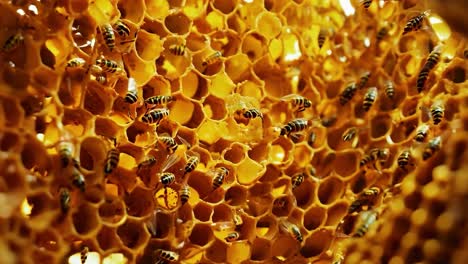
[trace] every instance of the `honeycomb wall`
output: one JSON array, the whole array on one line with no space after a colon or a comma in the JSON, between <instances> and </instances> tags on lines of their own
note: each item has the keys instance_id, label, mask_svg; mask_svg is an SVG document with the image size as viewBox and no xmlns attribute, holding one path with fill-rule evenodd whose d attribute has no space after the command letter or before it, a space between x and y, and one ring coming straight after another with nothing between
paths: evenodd
<instances>
[{"instance_id":1,"label":"honeycomb wall","mask_svg":"<svg viewBox=\"0 0 468 264\"><path fill-rule=\"evenodd\" d=\"M288 263L460 263L467 259L468 127L467 41L452 18L439 16L426 1L335 1L147 0L43 1L13 0L0 2L0 44L0 201L4 201L0 213L0 251L3 263ZM406 23L419 14L422 28L405 34Z\"/></svg>"}]
</instances>

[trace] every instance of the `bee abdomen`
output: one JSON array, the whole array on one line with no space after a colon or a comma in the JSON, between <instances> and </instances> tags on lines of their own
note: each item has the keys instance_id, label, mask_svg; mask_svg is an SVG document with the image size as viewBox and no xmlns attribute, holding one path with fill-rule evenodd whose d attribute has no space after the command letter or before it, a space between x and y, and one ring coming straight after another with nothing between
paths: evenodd
<instances>
[{"instance_id":1,"label":"bee abdomen","mask_svg":"<svg viewBox=\"0 0 468 264\"><path fill-rule=\"evenodd\" d=\"M163 119L164 117L169 115L169 110L164 108L162 109L155 109L147 113L142 117L142 121L146 123L152 124L153 123L157 123Z\"/></svg>"},{"instance_id":2,"label":"bee abdomen","mask_svg":"<svg viewBox=\"0 0 468 264\"><path fill-rule=\"evenodd\" d=\"M351 83L353 84L348 85L343 91L340 96L339 101L341 105L344 105L351 100L356 92L357 88L357 86L355 83Z\"/></svg>"},{"instance_id":3,"label":"bee abdomen","mask_svg":"<svg viewBox=\"0 0 468 264\"><path fill-rule=\"evenodd\" d=\"M109 150L105 164L105 166L104 170L105 174L110 174L117 166L119 162L120 155L120 151L118 149L114 148L110 150Z\"/></svg>"},{"instance_id":4,"label":"bee abdomen","mask_svg":"<svg viewBox=\"0 0 468 264\"><path fill-rule=\"evenodd\" d=\"M257 109L251 109L247 110L243 112L243 116L248 119L253 119L257 117L261 118L262 120L263 118L263 114Z\"/></svg>"},{"instance_id":5,"label":"bee abdomen","mask_svg":"<svg viewBox=\"0 0 468 264\"><path fill-rule=\"evenodd\" d=\"M124 99L125 102L131 104L135 103L138 99L137 91L129 91L126 95Z\"/></svg>"}]
</instances>

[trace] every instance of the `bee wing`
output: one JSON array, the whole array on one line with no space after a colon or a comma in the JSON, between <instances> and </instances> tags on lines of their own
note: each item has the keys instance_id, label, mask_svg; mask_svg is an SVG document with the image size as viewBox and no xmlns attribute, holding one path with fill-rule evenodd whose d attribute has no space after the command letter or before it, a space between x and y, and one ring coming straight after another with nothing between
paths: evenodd
<instances>
[{"instance_id":1,"label":"bee wing","mask_svg":"<svg viewBox=\"0 0 468 264\"><path fill-rule=\"evenodd\" d=\"M299 98L303 97L297 94L289 94L287 95L286 95L280 98L281 101L288 101L292 99Z\"/></svg>"},{"instance_id":2,"label":"bee wing","mask_svg":"<svg viewBox=\"0 0 468 264\"><path fill-rule=\"evenodd\" d=\"M135 91L137 90L137 85L135 79L133 77L129 77L128 80L128 92Z\"/></svg>"},{"instance_id":3,"label":"bee wing","mask_svg":"<svg viewBox=\"0 0 468 264\"><path fill-rule=\"evenodd\" d=\"M189 142L182 137L178 135L176 136L182 143L182 144L186 145L189 150L192 146Z\"/></svg>"},{"instance_id":4,"label":"bee wing","mask_svg":"<svg viewBox=\"0 0 468 264\"><path fill-rule=\"evenodd\" d=\"M158 210L154 210L153 212L147 221L146 224L147 227L149 232L150 232L152 236L156 236L157 231L156 226L157 228L157 214Z\"/></svg>"},{"instance_id":5,"label":"bee wing","mask_svg":"<svg viewBox=\"0 0 468 264\"><path fill-rule=\"evenodd\" d=\"M215 228L215 229L219 231L234 230L235 228L235 224L231 221L221 221L223 222L218 222L210 224Z\"/></svg>"},{"instance_id":6,"label":"bee wing","mask_svg":"<svg viewBox=\"0 0 468 264\"><path fill-rule=\"evenodd\" d=\"M181 158L180 156L175 153L173 153L168 157L164 163L161 168L162 168L161 171L163 172L165 171L178 162Z\"/></svg>"}]
</instances>

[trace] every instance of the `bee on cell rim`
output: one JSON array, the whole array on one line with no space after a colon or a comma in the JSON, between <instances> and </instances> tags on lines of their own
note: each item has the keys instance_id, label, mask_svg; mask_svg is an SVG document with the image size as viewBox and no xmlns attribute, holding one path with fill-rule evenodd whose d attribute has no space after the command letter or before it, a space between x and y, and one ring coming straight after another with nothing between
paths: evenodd
<instances>
[{"instance_id":1,"label":"bee on cell rim","mask_svg":"<svg viewBox=\"0 0 468 264\"><path fill-rule=\"evenodd\" d=\"M186 46L182 44L173 44L169 46L169 50L173 55L180 56L185 56Z\"/></svg>"},{"instance_id":2,"label":"bee on cell rim","mask_svg":"<svg viewBox=\"0 0 468 264\"><path fill-rule=\"evenodd\" d=\"M304 130L308 127L308 120L304 119L294 119L281 128L280 133L281 136L286 135L288 135L293 132L298 132Z\"/></svg>"},{"instance_id":3,"label":"bee on cell rim","mask_svg":"<svg viewBox=\"0 0 468 264\"><path fill-rule=\"evenodd\" d=\"M163 172L160 177L160 182L165 186L172 184L175 180L175 175L173 173L167 172Z\"/></svg>"},{"instance_id":4,"label":"bee on cell rim","mask_svg":"<svg viewBox=\"0 0 468 264\"><path fill-rule=\"evenodd\" d=\"M289 94L280 98L281 101L290 102L293 107L295 107L297 112L302 112L311 107L312 106L312 102L308 99L302 96L295 94Z\"/></svg>"},{"instance_id":5,"label":"bee on cell rim","mask_svg":"<svg viewBox=\"0 0 468 264\"><path fill-rule=\"evenodd\" d=\"M240 236L238 232L235 231L230 233L225 237L225 241L228 242L233 242L237 240L238 240L239 236Z\"/></svg>"},{"instance_id":6,"label":"bee on cell rim","mask_svg":"<svg viewBox=\"0 0 468 264\"><path fill-rule=\"evenodd\" d=\"M10 52L14 50L24 41L24 37L22 33L21 32L17 32L8 38L5 42L2 47L2 51L5 52Z\"/></svg>"},{"instance_id":7,"label":"bee on cell rim","mask_svg":"<svg viewBox=\"0 0 468 264\"><path fill-rule=\"evenodd\" d=\"M364 88L365 88L365 87L371 76L371 72L369 71L368 71L364 73L363 74L360 78L358 86L359 91L360 90Z\"/></svg>"},{"instance_id":8,"label":"bee on cell rim","mask_svg":"<svg viewBox=\"0 0 468 264\"><path fill-rule=\"evenodd\" d=\"M186 184L184 184L181 188L179 193L181 204L183 205L188 202L188 201L190 197L190 189L188 185Z\"/></svg>"},{"instance_id":9,"label":"bee on cell rim","mask_svg":"<svg viewBox=\"0 0 468 264\"><path fill-rule=\"evenodd\" d=\"M426 160L432 157L435 153L441 149L442 142L441 142L442 140L440 136L437 136L429 141L425 147L422 155L423 160Z\"/></svg>"},{"instance_id":10,"label":"bee on cell rim","mask_svg":"<svg viewBox=\"0 0 468 264\"><path fill-rule=\"evenodd\" d=\"M363 104L363 108L366 112L370 110L376 99L378 92L376 87L372 87L368 89L364 96Z\"/></svg>"},{"instance_id":11,"label":"bee on cell rim","mask_svg":"<svg viewBox=\"0 0 468 264\"><path fill-rule=\"evenodd\" d=\"M444 111L445 111L443 102L439 100L436 100L431 106L430 113L431 111L431 116L433 120L433 124L436 125L438 125L442 120L444 116Z\"/></svg>"},{"instance_id":12,"label":"bee on cell rim","mask_svg":"<svg viewBox=\"0 0 468 264\"><path fill-rule=\"evenodd\" d=\"M178 145L174 138L173 138L169 136L160 136L158 140L165 148L167 152L172 153L173 153L177 150L178 146Z\"/></svg>"},{"instance_id":13,"label":"bee on cell rim","mask_svg":"<svg viewBox=\"0 0 468 264\"><path fill-rule=\"evenodd\" d=\"M158 249L154 251L154 256L160 260L162 260L170 262L174 262L179 260L179 254L178 254L175 252L167 250Z\"/></svg>"},{"instance_id":14,"label":"bee on cell rim","mask_svg":"<svg viewBox=\"0 0 468 264\"><path fill-rule=\"evenodd\" d=\"M395 88L393 82L390 80L388 80L385 84L385 93L387 97L387 98L392 99L394 98L395 94Z\"/></svg>"},{"instance_id":15,"label":"bee on cell rim","mask_svg":"<svg viewBox=\"0 0 468 264\"><path fill-rule=\"evenodd\" d=\"M283 220L280 224L280 228L286 233L287 233L297 241L299 242L303 242L303 237L298 226L289 222L285 220Z\"/></svg>"},{"instance_id":16,"label":"bee on cell rim","mask_svg":"<svg viewBox=\"0 0 468 264\"><path fill-rule=\"evenodd\" d=\"M244 118L251 119L253 119L259 117L261 119L263 119L263 114L259 111L261 110L255 109L249 109L247 110L243 110L242 114Z\"/></svg>"},{"instance_id":17,"label":"bee on cell rim","mask_svg":"<svg viewBox=\"0 0 468 264\"><path fill-rule=\"evenodd\" d=\"M406 171L406 167L409 163L411 158L411 153L409 149L406 149L400 154L397 160L398 166L402 169Z\"/></svg>"},{"instance_id":18,"label":"bee on cell rim","mask_svg":"<svg viewBox=\"0 0 468 264\"><path fill-rule=\"evenodd\" d=\"M293 190L300 186L304 181L306 174L301 172L294 174L291 178L292 188Z\"/></svg>"},{"instance_id":19,"label":"bee on cell rim","mask_svg":"<svg viewBox=\"0 0 468 264\"><path fill-rule=\"evenodd\" d=\"M224 183L225 177L229 174L229 170L224 167L218 167L220 168L216 168L215 175L213 179L212 188L214 190L218 188Z\"/></svg>"},{"instance_id":20,"label":"bee on cell rim","mask_svg":"<svg viewBox=\"0 0 468 264\"><path fill-rule=\"evenodd\" d=\"M67 62L66 67L69 68L76 68L84 66L86 62L83 58L77 57L72 59L71 59Z\"/></svg>"},{"instance_id":21,"label":"bee on cell rim","mask_svg":"<svg viewBox=\"0 0 468 264\"><path fill-rule=\"evenodd\" d=\"M165 117L167 117L170 113L169 109L164 108L160 108L158 109L154 109L148 112L142 117L142 121L149 124L158 123Z\"/></svg>"},{"instance_id":22,"label":"bee on cell rim","mask_svg":"<svg viewBox=\"0 0 468 264\"><path fill-rule=\"evenodd\" d=\"M356 83L352 83L345 87L345 88L341 94L340 93L339 102L342 105L344 105L351 100L354 96L357 90L357 86Z\"/></svg>"},{"instance_id":23,"label":"bee on cell rim","mask_svg":"<svg viewBox=\"0 0 468 264\"><path fill-rule=\"evenodd\" d=\"M130 34L130 29L128 25L124 22L121 20L117 20L114 25L114 27L118 35L122 38L127 38Z\"/></svg>"},{"instance_id":24,"label":"bee on cell rim","mask_svg":"<svg viewBox=\"0 0 468 264\"><path fill-rule=\"evenodd\" d=\"M362 160L361 158L360 165L361 167L371 162L376 161L386 161L388 158L390 154L390 152L388 148L378 149L380 148L374 148L369 151L369 153L364 156Z\"/></svg>"},{"instance_id":25,"label":"bee on cell rim","mask_svg":"<svg viewBox=\"0 0 468 264\"><path fill-rule=\"evenodd\" d=\"M62 213L67 213L70 207L70 200L71 200L70 196L70 192L68 188L63 188L65 187L61 188L60 187L59 193L60 205Z\"/></svg>"},{"instance_id":26,"label":"bee on cell rim","mask_svg":"<svg viewBox=\"0 0 468 264\"><path fill-rule=\"evenodd\" d=\"M89 250L90 249L86 246L83 246L80 252L80 256L81 264L87 263L86 262L88 256Z\"/></svg>"},{"instance_id":27,"label":"bee on cell rim","mask_svg":"<svg viewBox=\"0 0 468 264\"><path fill-rule=\"evenodd\" d=\"M111 148L108 152L105 162L104 171L105 174L110 174L118 165L120 157L120 151L116 148Z\"/></svg>"},{"instance_id":28,"label":"bee on cell rim","mask_svg":"<svg viewBox=\"0 0 468 264\"><path fill-rule=\"evenodd\" d=\"M424 142L424 141L427 136L429 130L429 126L427 124L423 124L419 126L416 131L416 136L415 134L414 140L418 142Z\"/></svg>"},{"instance_id":29,"label":"bee on cell rim","mask_svg":"<svg viewBox=\"0 0 468 264\"><path fill-rule=\"evenodd\" d=\"M403 35L413 31L417 31L422 28L422 25L425 18L429 15L429 11L425 11L409 19L405 26L403 30Z\"/></svg>"},{"instance_id":30,"label":"bee on cell rim","mask_svg":"<svg viewBox=\"0 0 468 264\"><path fill-rule=\"evenodd\" d=\"M200 161L200 158L198 156L194 155L191 155L187 161L187 163L184 168L184 175L189 173L193 171L198 165Z\"/></svg>"},{"instance_id":31,"label":"bee on cell rim","mask_svg":"<svg viewBox=\"0 0 468 264\"><path fill-rule=\"evenodd\" d=\"M434 49L429 55L426 61L418 75L417 80L417 90L420 94L423 90L426 82L430 73L438 63L440 59L441 53L441 46L438 46L434 48Z\"/></svg>"},{"instance_id":32,"label":"bee on cell rim","mask_svg":"<svg viewBox=\"0 0 468 264\"><path fill-rule=\"evenodd\" d=\"M209 55L203 59L202 64L203 67L205 67L213 64L219 61L220 60L222 55L220 51L217 51Z\"/></svg>"},{"instance_id":33,"label":"bee on cell rim","mask_svg":"<svg viewBox=\"0 0 468 264\"><path fill-rule=\"evenodd\" d=\"M100 66L104 72L113 73L114 73L121 70L120 69L118 65L115 61L107 59L97 59L96 61L96 65Z\"/></svg>"},{"instance_id":34,"label":"bee on cell rim","mask_svg":"<svg viewBox=\"0 0 468 264\"><path fill-rule=\"evenodd\" d=\"M175 99L173 96L167 95L156 95L158 96L153 96L146 99L145 100L145 104L156 105L156 106L163 105L167 104L173 101L175 101Z\"/></svg>"},{"instance_id":35,"label":"bee on cell rim","mask_svg":"<svg viewBox=\"0 0 468 264\"><path fill-rule=\"evenodd\" d=\"M138 165L137 169L140 170L144 168L147 168L152 166L157 163L155 162L157 161L155 157L153 156L149 156L148 158L143 161L139 164Z\"/></svg>"},{"instance_id":36,"label":"bee on cell rim","mask_svg":"<svg viewBox=\"0 0 468 264\"><path fill-rule=\"evenodd\" d=\"M323 29L322 27L319 32L317 40L318 44L318 47L321 49L323 46L326 40L327 36L327 30Z\"/></svg>"},{"instance_id":37,"label":"bee on cell rim","mask_svg":"<svg viewBox=\"0 0 468 264\"><path fill-rule=\"evenodd\" d=\"M109 49L111 52L115 47L115 37L114 30L110 24L105 24L100 27L100 30L105 44Z\"/></svg>"},{"instance_id":38,"label":"bee on cell rim","mask_svg":"<svg viewBox=\"0 0 468 264\"><path fill-rule=\"evenodd\" d=\"M362 212L361 211L360 216L362 222L358 227L356 230L356 231L353 236L354 237L360 237L364 236L367 232L369 228L377 219L377 212L373 210L368 211Z\"/></svg>"}]
</instances>

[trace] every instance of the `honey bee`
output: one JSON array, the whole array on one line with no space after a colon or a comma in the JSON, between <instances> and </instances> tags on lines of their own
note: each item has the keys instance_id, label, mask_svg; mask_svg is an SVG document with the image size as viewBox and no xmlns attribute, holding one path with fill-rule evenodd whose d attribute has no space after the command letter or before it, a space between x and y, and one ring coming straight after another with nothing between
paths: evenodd
<instances>
[{"instance_id":1,"label":"honey bee","mask_svg":"<svg viewBox=\"0 0 468 264\"><path fill-rule=\"evenodd\" d=\"M162 95L157 95L159 96L154 96L150 97L145 100L145 104L157 105L162 105L167 104L175 100L175 98L174 97L169 95L170 96Z\"/></svg>"},{"instance_id":2,"label":"honey bee","mask_svg":"<svg viewBox=\"0 0 468 264\"><path fill-rule=\"evenodd\" d=\"M434 125L438 125L442 120L442 119L444 116L444 105L442 101L440 100L436 100L431 106L431 110L430 108L431 114L431 116L433 120Z\"/></svg>"},{"instance_id":3,"label":"honey bee","mask_svg":"<svg viewBox=\"0 0 468 264\"><path fill-rule=\"evenodd\" d=\"M387 35L389 31L389 30L388 26L384 26L380 28L377 33L376 40L378 42L382 41Z\"/></svg>"},{"instance_id":4,"label":"honey bee","mask_svg":"<svg viewBox=\"0 0 468 264\"><path fill-rule=\"evenodd\" d=\"M163 172L160 177L160 182L165 186L172 184L175 180L175 175L173 173L167 172Z\"/></svg>"},{"instance_id":5,"label":"honey bee","mask_svg":"<svg viewBox=\"0 0 468 264\"><path fill-rule=\"evenodd\" d=\"M387 98L392 99L394 98L395 92L395 88L393 82L390 80L388 80L385 84L385 93L387 97Z\"/></svg>"},{"instance_id":6,"label":"honey bee","mask_svg":"<svg viewBox=\"0 0 468 264\"><path fill-rule=\"evenodd\" d=\"M347 129L346 129L343 134L342 136L342 140L346 142L347 141L351 141L356 135L358 131L359 130L355 127L351 127Z\"/></svg>"},{"instance_id":7,"label":"honey bee","mask_svg":"<svg viewBox=\"0 0 468 264\"><path fill-rule=\"evenodd\" d=\"M372 106L376 99L378 92L376 87L372 87L370 88L369 88L364 96L363 107L364 111L368 112L371 106Z\"/></svg>"},{"instance_id":8,"label":"honey bee","mask_svg":"<svg viewBox=\"0 0 468 264\"><path fill-rule=\"evenodd\" d=\"M173 44L169 46L169 51L173 54L177 56L185 56L186 46L182 44Z\"/></svg>"},{"instance_id":9,"label":"honey bee","mask_svg":"<svg viewBox=\"0 0 468 264\"><path fill-rule=\"evenodd\" d=\"M86 246L83 246L80 252L80 256L81 262L83 264L86 262L88 256L89 250L90 249Z\"/></svg>"},{"instance_id":10,"label":"honey bee","mask_svg":"<svg viewBox=\"0 0 468 264\"><path fill-rule=\"evenodd\" d=\"M422 24L425 17L429 16L429 11L425 11L409 19L405 26L403 30L403 35L413 31L417 31L422 28Z\"/></svg>"},{"instance_id":11,"label":"honey bee","mask_svg":"<svg viewBox=\"0 0 468 264\"><path fill-rule=\"evenodd\" d=\"M243 220L242 217L238 214L241 212L243 212L242 209L238 209L240 210L237 210L237 212L234 212L233 217L233 221L236 226L242 225L243 224Z\"/></svg>"},{"instance_id":12,"label":"honey bee","mask_svg":"<svg viewBox=\"0 0 468 264\"><path fill-rule=\"evenodd\" d=\"M442 137L438 136L429 141L426 146L423 152L422 156L423 160L426 160L432 157L436 151L437 152L441 147L441 138Z\"/></svg>"},{"instance_id":13,"label":"honey bee","mask_svg":"<svg viewBox=\"0 0 468 264\"><path fill-rule=\"evenodd\" d=\"M213 64L219 61L222 55L221 52L217 51L204 58L204 60L202 62L202 66L205 67Z\"/></svg>"},{"instance_id":14,"label":"honey bee","mask_svg":"<svg viewBox=\"0 0 468 264\"><path fill-rule=\"evenodd\" d=\"M312 102L308 99L302 96L295 94L291 94L284 96L279 100L289 102L291 103L294 108L295 106L297 112L301 112L312 106Z\"/></svg>"},{"instance_id":15,"label":"honey bee","mask_svg":"<svg viewBox=\"0 0 468 264\"><path fill-rule=\"evenodd\" d=\"M303 241L303 237L301 233L299 227L294 224L290 223L289 221L283 220L280 224L280 228L285 232L290 234L296 241L301 242Z\"/></svg>"},{"instance_id":16,"label":"honey bee","mask_svg":"<svg viewBox=\"0 0 468 264\"><path fill-rule=\"evenodd\" d=\"M96 65L100 66L104 72L114 73L121 70L117 63L117 62L114 61L109 59L97 59L96 61Z\"/></svg>"},{"instance_id":17,"label":"honey bee","mask_svg":"<svg viewBox=\"0 0 468 264\"><path fill-rule=\"evenodd\" d=\"M380 148L374 148L369 151L369 154L365 155L363 159L361 159L360 164L361 167L367 164L372 161L385 161L388 159L390 152L388 148L378 149Z\"/></svg>"},{"instance_id":18,"label":"honey bee","mask_svg":"<svg viewBox=\"0 0 468 264\"><path fill-rule=\"evenodd\" d=\"M326 30L323 28L321 28L319 32L317 42L318 40L318 46L320 50L323 46L326 40L327 36L327 30Z\"/></svg>"},{"instance_id":19,"label":"honey bee","mask_svg":"<svg viewBox=\"0 0 468 264\"><path fill-rule=\"evenodd\" d=\"M361 237L365 235L369 228L377 219L377 212L373 210L368 210L370 211L365 211L360 213L360 219L362 223L359 225L354 234L353 237Z\"/></svg>"},{"instance_id":20,"label":"honey bee","mask_svg":"<svg viewBox=\"0 0 468 264\"><path fill-rule=\"evenodd\" d=\"M71 200L70 196L70 192L68 189L68 188L63 187L59 189L60 204L62 212L63 213L67 213L70 207L70 200Z\"/></svg>"},{"instance_id":21,"label":"honey bee","mask_svg":"<svg viewBox=\"0 0 468 264\"><path fill-rule=\"evenodd\" d=\"M419 93L423 90L429 74L432 69L436 66L440 59L441 53L441 46L436 46L433 50L429 55L426 61L418 75L417 84L417 89Z\"/></svg>"},{"instance_id":22,"label":"honey bee","mask_svg":"<svg viewBox=\"0 0 468 264\"><path fill-rule=\"evenodd\" d=\"M146 123L152 124L155 123L159 123L163 118L168 116L170 112L169 109L165 108L157 108L159 109L154 109L147 113L142 117L142 121Z\"/></svg>"},{"instance_id":23,"label":"honey bee","mask_svg":"<svg viewBox=\"0 0 468 264\"><path fill-rule=\"evenodd\" d=\"M298 132L303 130L307 128L308 124L308 120L304 119L294 119L281 128L280 135L288 135L292 132Z\"/></svg>"},{"instance_id":24,"label":"honey bee","mask_svg":"<svg viewBox=\"0 0 468 264\"><path fill-rule=\"evenodd\" d=\"M167 152L169 153L173 153L177 150L178 146L177 142L171 137L167 135L168 136L160 136L158 139L159 143L163 146L164 146Z\"/></svg>"},{"instance_id":25,"label":"honey bee","mask_svg":"<svg viewBox=\"0 0 468 264\"><path fill-rule=\"evenodd\" d=\"M194 152L188 159L186 164L184 168L184 175L189 173L193 171L198 165L200 161L200 159L199 154Z\"/></svg>"},{"instance_id":26,"label":"honey bee","mask_svg":"<svg viewBox=\"0 0 468 264\"><path fill-rule=\"evenodd\" d=\"M170 262L174 262L178 261L180 255L175 252L166 250L158 249L154 251L154 254L158 259Z\"/></svg>"},{"instance_id":27,"label":"honey bee","mask_svg":"<svg viewBox=\"0 0 468 264\"><path fill-rule=\"evenodd\" d=\"M351 100L354 96L357 90L357 86L356 83L351 83L346 87L340 95L339 101L341 105L344 105Z\"/></svg>"},{"instance_id":28,"label":"honey bee","mask_svg":"<svg viewBox=\"0 0 468 264\"><path fill-rule=\"evenodd\" d=\"M416 132L416 136L415 134L414 140L419 142L423 142L427 136L427 134L429 130L429 126L427 124L423 124L419 126Z\"/></svg>"},{"instance_id":29,"label":"honey bee","mask_svg":"<svg viewBox=\"0 0 468 264\"><path fill-rule=\"evenodd\" d=\"M96 76L95 75L95 80L99 83L103 85L105 85L107 81L107 79L105 75L101 74L100 74Z\"/></svg>"},{"instance_id":30,"label":"honey bee","mask_svg":"<svg viewBox=\"0 0 468 264\"><path fill-rule=\"evenodd\" d=\"M257 117L263 119L263 114L259 111L261 110L255 109L249 109L247 110L243 109L242 112L243 117L249 119L253 119Z\"/></svg>"},{"instance_id":31,"label":"honey bee","mask_svg":"<svg viewBox=\"0 0 468 264\"><path fill-rule=\"evenodd\" d=\"M212 188L214 190L218 188L224 183L225 177L227 177L229 173L229 170L224 167L218 167L220 168L216 168L215 174L213 179Z\"/></svg>"},{"instance_id":32,"label":"honey bee","mask_svg":"<svg viewBox=\"0 0 468 264\"><path fill-rule=\"evenodd\" d=\"M105 161L104 172L106 175L112 173L112 172L118 165L120 157L120 152L115 146L116 146L116 142L114 138L114 147L115 148L112 148L108 151L107 156Z\"/></svg>"},{"instance_id":33,"label":"honey bee","mask_svg":"<svg viewBox=\"0 0 468 264\"><path fill-rule=\"evenodd\" d=\"M144 168L147 168L153 166L156 162L157 161L155 157L153 156L149 156L148 158L143 161L139 164L138 165L137 169L140 170Z\"/></svg>"},{"instance_id":34,"label":"honey bee","mask_svg":"<svg viewBox=\"0 0 468 264\"><path fill-rule=\"evenodd\" d=\"M321 118L321 122L322 126L326 127L330 127L335 124L335 123L337 119L337 117L335 115L331 115L333 116L323 117Z\"/></svg>"},{"instance_id":35,"label":"honey bee","mask_svg":"<svg viewBox=\"0 0 468 264\"><path fill-rule=\"evenodd\" d=\"M306 175L304 173L300 172L295 174L291 177L292 188L293 190L298 187L302 184L304 180Z\"/></svg>"},{"instance_id":36,"label":"honey bee","mask_svg":"<svg viewBox=\"0 0 468 264\"><path fill-rule=\"evenodd\" d=\"M129 104L131 104L135 103L138 99L137 87L136 82L134 78L130 77L129 79L128 77L128 83L127 88L128 86L127 92L125 96L124 101Z\"/></svg>"},{"instance_id":37,"label":"honey bee","mask_svg":"<svg viewBox=\"0 0 468 264\"><path fill-rule=\"evenodd\" d=\"M130 29L126 23L125 23L121 20L117 20L114 25L115 30L117 33L121 38L127 38L130 34Z\"/></svg>"},{"instance_id":38,"label":"honey bee","mask_svg":"<svg viewBox=\"0 0 468 264\"><path fill-rule=\"evenodd\" d=\"M105 24L100 27L100 31L101 33L105 44L109 49L111 52L115 47L115 36L114 31L111 25L109 24Z\"/></svg>"},{"instance_id":39,"label":"honey bee","mask_svg":"<svg viewBox=\"0 0 468 264\"><path fill-rule=\"evenodd\" d=\"M184 184L181 188L179 193L181 204L184 205L189 200L190 196L190 189L188 185L186 184Z\"/></svg>"},{"instance_id":40,"label":"honey bee","mask_svg":"<svg viewBox=\"0 0 468 264\"><path fill-rule=\"evenodd\" d=\"M411 153L409 149L406 149L400 154L397 160L398 166L402 169L406 171L406 167L409 163L411 158Z\"/></svg>"},{"instance_id":41,"label":"honey bee","mask_svg":"<svg viewBox=\"0 0 468 264\"><path fill-rule=\"evenodd\" d=\"M370 71L366 71L360 78L359 84L358 86L359 90L363 89L367 83L371 76L371 72Z\"/></svg>"},{"instance_id":42,"label":"honey bee","mask_svg":"<svg viewBox=\"0 0 468 264\"><path fill-rule=\"evenodd\" d=\"M66 67L69 68L76 68L84 66L86 62L83 58L77 57L72 59L71 59L67 62Z\"/></svg>"},{"instance_id":43,"label":"honey bee","mask_svg":"<svg viewBox=\"0 0 468 264\"><path fill-rule=\"evenodd\" d=\"M81 193L85 191L85 179L83 175L80 171L79 168L79 164L75 163L72 174L72 184L79 189L80 189Z\"/></svg>"},{"instance_id":44,"label":"honey bee","mask_svg":"<svg viewBox=\"0 0 468 264\"><path fill-rule=\"evenodd\" d=\"M381 192L380 188L376 187L372 187L366 190L365 190L359 195L355 201L353 201L348 209L348 214L361 210L362 206L369 205L371 205L375 199L380 193Z\"/></svg>"},{"instance_id":45,"label":"honey bee","mask_svg":"<svg viewBox=\"0 0 468 264\"><path fill-rule=\"evenodd\" d=\"M313 146L317 138L317 136L315 132L313 131L312 130L309 134L309 136L307 142L310 147L314 147Z\"/></svg>"},{"instance_id":46,"label":"honey bee","mask_svg":"<svg viewBox=\"0 0 468 264\"><path fill-rule=\"evenodd\" d=\"M240 236L238 232L235 231L230 233L225 237L225 241L228 242L233 242L237 240L238 240L239 236Z\"/></svg>"},{"instance_id":47,"label":"honey bee","mask_svg":"<svg viewBox=\"0 0 468 264\"><path fill-rule=\"evenodd\" d=\"M72 156L74 149L74 147L72 143L68 141L62 141L57 145L58 151L57 149L61 162L62 168L64 168L68 166L72 160Z\"/></svg>"},{"instance_id":48,"label":"honey bee","mask_svg":"<svg viewBox=\"0 0 468 264\"><path fill-rule=\"evenodd\" d=\"M18 32L8 38L5 42L2 47L2 51L5 52L10 52L14 50L24 41L24 37L22 33L20 32Z\"/></svg>"}]
</instances>

